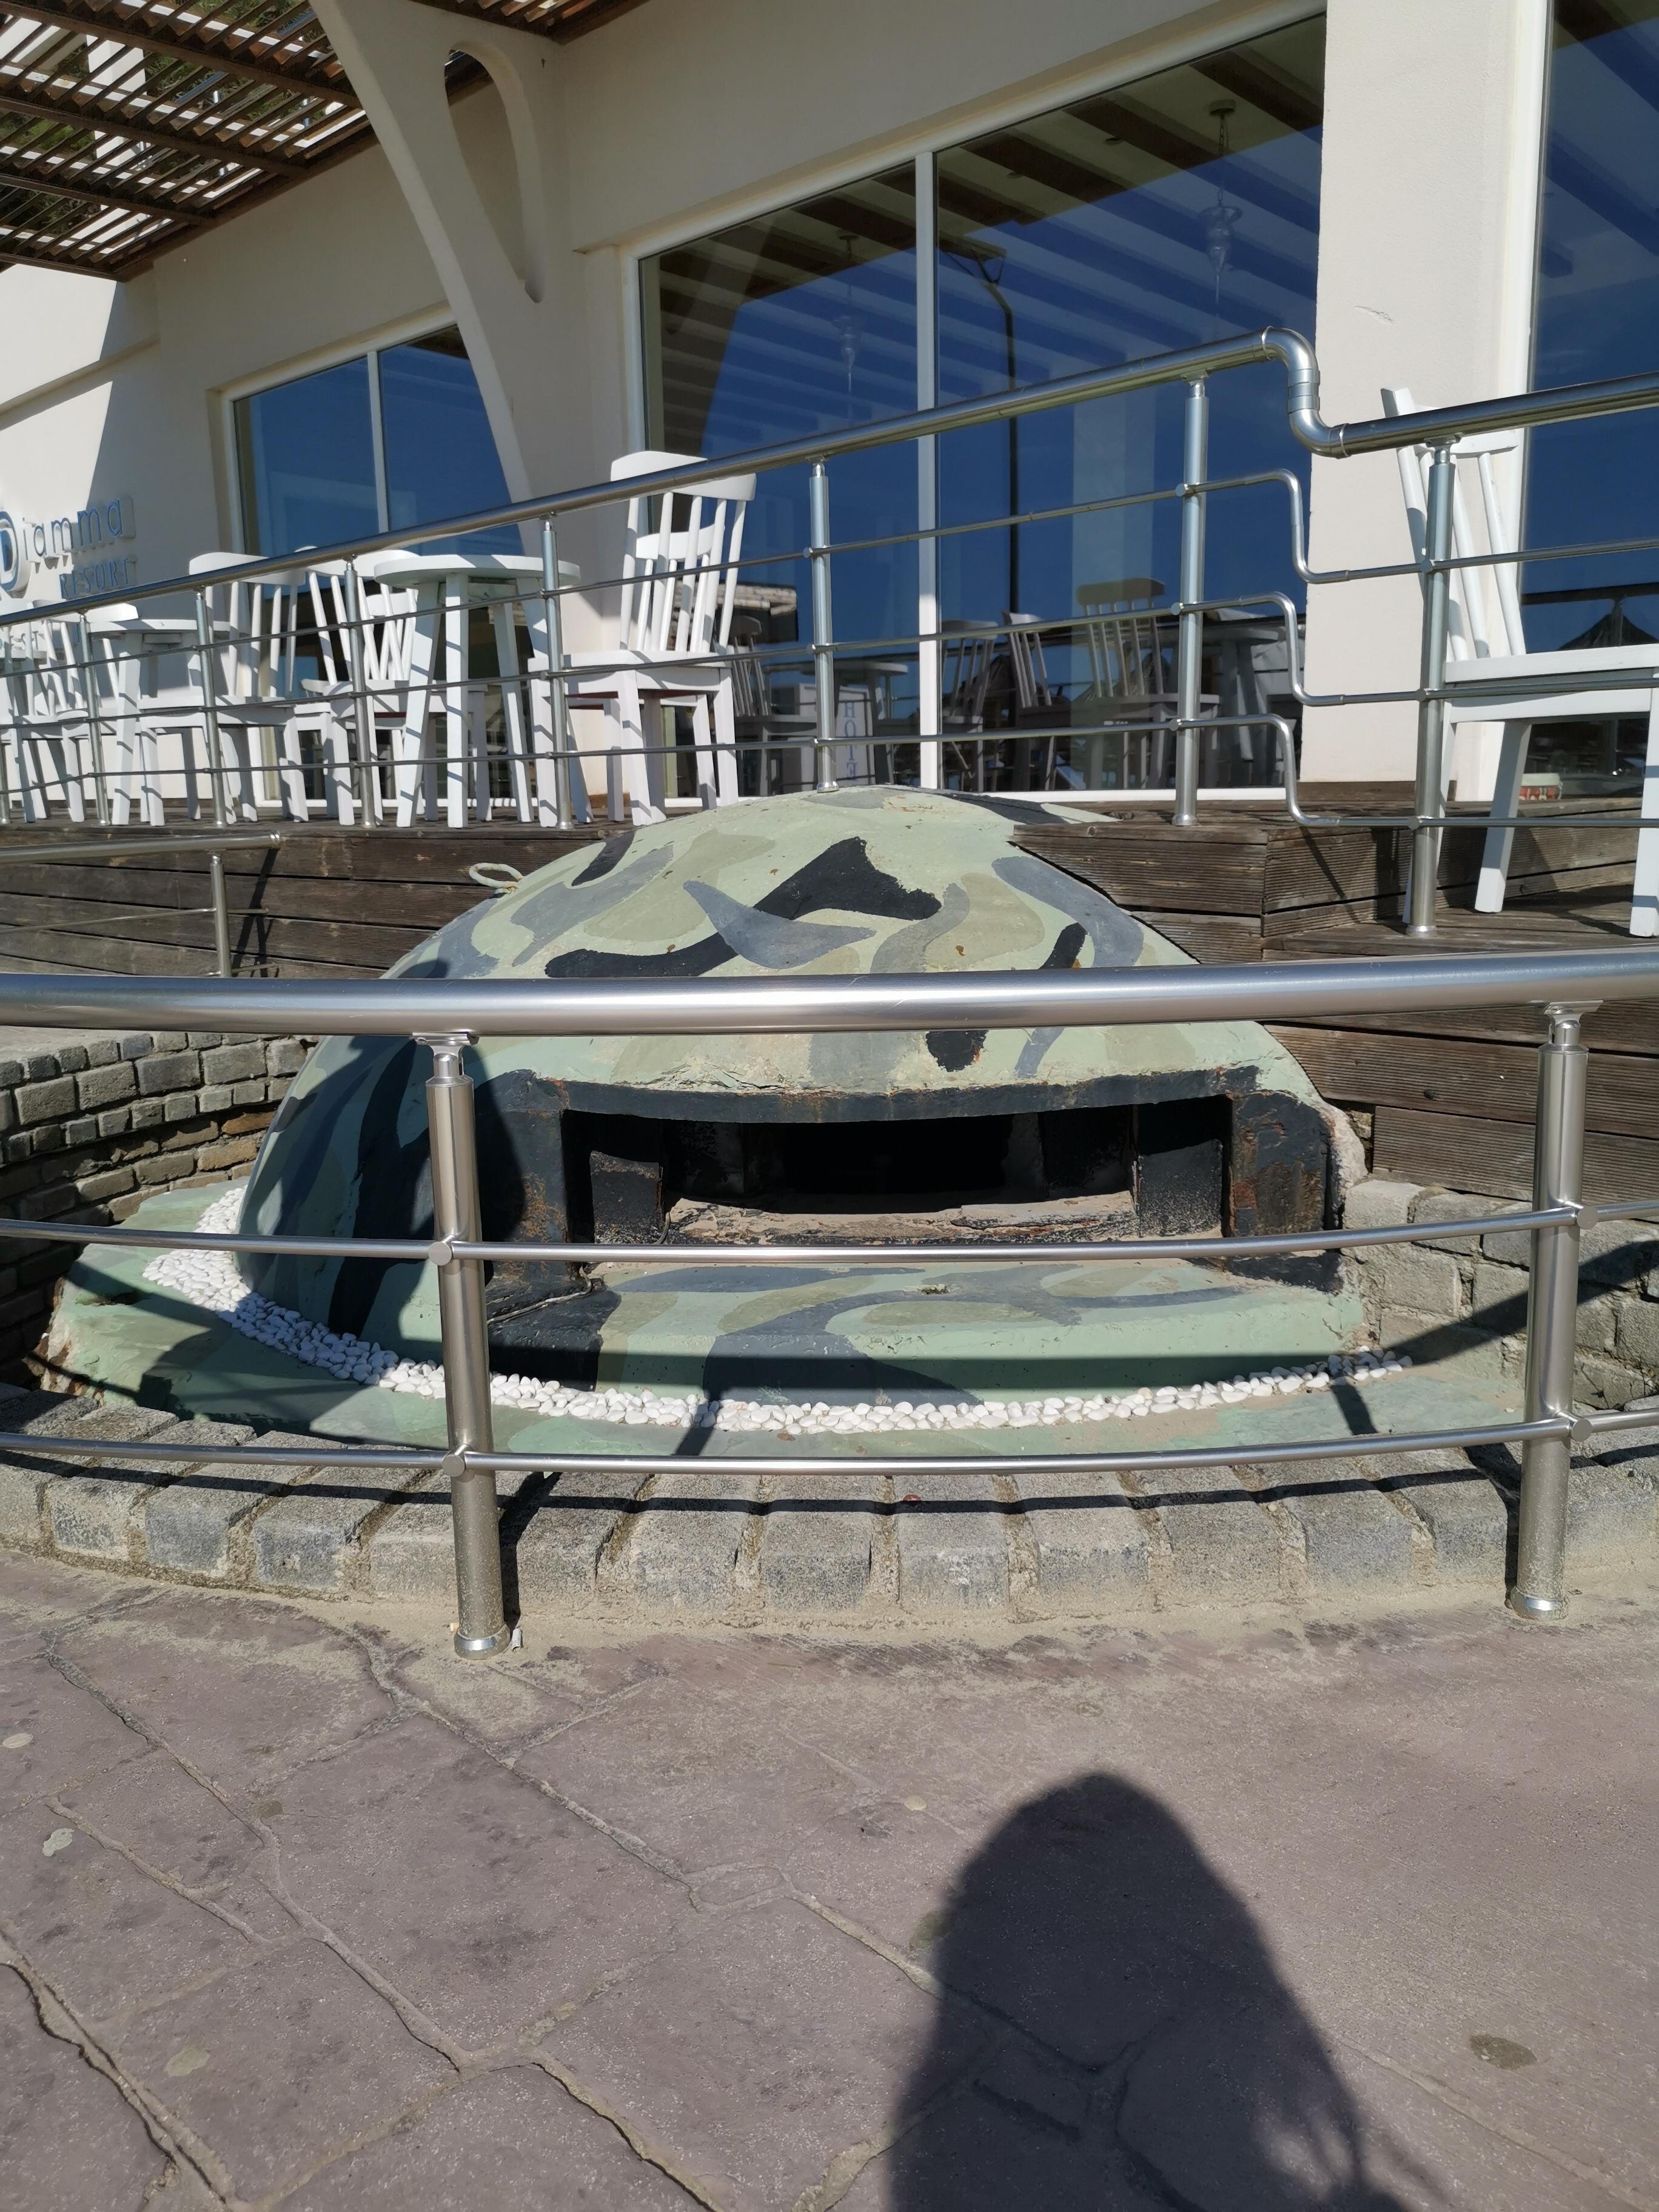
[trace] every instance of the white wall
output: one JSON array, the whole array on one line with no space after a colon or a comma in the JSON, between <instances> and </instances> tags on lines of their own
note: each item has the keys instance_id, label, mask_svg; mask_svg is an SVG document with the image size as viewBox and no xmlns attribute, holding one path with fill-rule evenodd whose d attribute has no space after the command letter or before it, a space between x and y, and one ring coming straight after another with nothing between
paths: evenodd
<instances>
[{"instance_id":1,"label":"white wall","mask_svg":"<svg viewBox=\"0 0 1659 2212\"><path fill-rule=\"evenodd\" d=\"M1380 416L1382 387L1406 386L1424 408L1525 390L1530 366L1535 218L1549 0L1329 0L1316 331L1325 419L1334 422ZM1316 589L1310 593L1307 680L1315 693L1399 689L1417 684L1422 597L1415 578ZM1314 464L1311 565L1326 569L1407 561L1412 556L1395 457L1387 453ZM1316 709L1306 717L1303 769L1309 779L1404 778L1414 771L1416 711L1409 706Z\"/></svg>"}]
</instances>

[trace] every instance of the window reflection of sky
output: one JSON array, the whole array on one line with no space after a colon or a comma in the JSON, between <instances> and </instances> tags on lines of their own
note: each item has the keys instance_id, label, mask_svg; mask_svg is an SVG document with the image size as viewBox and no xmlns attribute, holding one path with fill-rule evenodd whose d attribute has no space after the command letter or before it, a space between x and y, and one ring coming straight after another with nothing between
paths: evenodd
<instances>
[{"instance_id":1,"label":"window reflection of sky","mask_svg":"<svg viewBox=\"0 0 1659 2212\"><path fill-rule=\"evenodd\" d=\"M277 554L431 522L507 501L507 487L476 379L457 331L449 329L284 383L237 402L236 420L246 537L250 550ZM383 512L376 474L370 378L379 377L386 498ZM517 552L520 534L510 531L478 533L471 550Z\"/></svg>"},{"instance_id":2,"label":"window reflection of sky","mask_svg":"<svg viewBox=\"0 0 1659 2212\"><path fill-rule=\"evenodd\" d=\"M1566 26L1587 21L1581 8L1560 6L1550 78L1533 383L1543 388L1659 368L1659 0L1616 0L1595 20L1618 19L1618 27L1581 39ZM1659 481L1659 413L1646 412L1534 431L1528 457L1527 543L1541 546L1657 534L1652 487ZM1659 591L1540 603L1530 595L1627 583L1659 584L1659 549L1528 566L1524 573L1528 642L1535 648L1622 640L1599 634L1609 623L1635 625L1628 641L1659 635Z\"/></svg>"}]
</instances>

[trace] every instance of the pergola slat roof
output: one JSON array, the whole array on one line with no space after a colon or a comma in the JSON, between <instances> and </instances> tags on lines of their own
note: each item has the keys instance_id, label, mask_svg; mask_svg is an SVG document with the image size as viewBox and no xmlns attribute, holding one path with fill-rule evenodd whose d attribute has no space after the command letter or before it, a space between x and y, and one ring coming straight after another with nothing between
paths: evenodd
<instances>
[{"instance_id":1,"label":"pergola slat roof","mask_svg":"<svg viewBox=\"0 0 1659 2212\"><path fill-rule=\"evenodd\" d=\"M42 0L0 11L0 268L10 261L112 276L133 275L159 253L364 146L373 133L313 9L300 0ZM510 26L564 42L641 3L641 0L420 0L467 21ZM452 94L478 80L478 65L458 53L448 65Z\"/></svg>"}]
</instances>

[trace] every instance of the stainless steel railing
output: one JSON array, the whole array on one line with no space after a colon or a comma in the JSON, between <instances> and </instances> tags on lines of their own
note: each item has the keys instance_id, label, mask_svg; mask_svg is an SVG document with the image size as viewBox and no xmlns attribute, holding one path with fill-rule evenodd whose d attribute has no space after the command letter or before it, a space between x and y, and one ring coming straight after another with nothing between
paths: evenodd
<instances>
[{"instance_id":1,"label":"stainless steel railing","mask_svg":"<svg viewBox=\"0 0 1659 2212\"><path fill-rule=\"evenodd\" d=\"M1419 936L1435 930L1438 840L1449 820L1443 803L1447 643L1452 580L1461 568L1659 546L1659 538L1463 556L1453 552L1453 445L1461 436L1499 428L1528 428L1659 405L1659 372L1335 425L1320 415L1318 364L1309 342L1291 330L1269 330L850 428L489 508L420 532L383 532L307 552L307 563L345 562L350 683L338 694L353 715L362 775L378 774L355 559L365 554L513 525L534 534L540 570L508 594L542 629L556 827L570 826L579 752L570 736L572 676L562 647L562 601L572 592L617 589L621 578L574 586L559 581L557 527L562 520L635 499L694 490L711 476L809 467L808 542L793 556L753 555L720 565L731 572L804 558L811 577L811 638L754 650L758 663L811 665L816 690L811 728L743 741L738 753L810 755L817 788L834 782L837 662L849 649L900 648L916 653L921 700L914 739L894 732L857 744L956 744L983 750L1006 733L940 731L937 682L945 632L933 597L919 597L916 629L877 641L836 639L830 579L836 556L909 544L930 554L951 536L1165 501L1179 502L1181 546L1174 715L1150 720L1130 711L1048 732L1021 727L1021 738L1154 731L1173 736L1175 821L1188 827L1197 819L1201 741L1220 727L1261 728L1277 742L1289 811L1297 820L1291 747L1284 718L1267 714L1221 718L1202 713L1200 688L1206 614L1273 604L1285 623L1290 695L1302 706L1415 703L1419 716L1413 809L1395 817L1317 817L1320 827L1389 822L1412 833L1407 928ZM959 430L1176 385L1186 390L1182 479L1152 490L868 538L832 537L829 464L848 455L908 443L927 446ZM1277 481L1288 488L1292 562L1303 583L1333 585L1419 574L1424 584L1419 663L1413 682L1382 691L1309 693L1297 665L1295 609L1273 591L1220 602L1205 593L1206 507L1220 495ZM1208 474L1209 380L1263 362L1283 369L1286 429L1307 453L1330 459L1419 445L1429 448L1427 541L1423 561L1321 571L1310 562L1301 485L1289 470L1216 479ZM195 607L193 638L216 821L228 819L214 660L223 643L208 615L208 592L228 583L292 574L296 556L286 555L73 602L74 620L112 605L183 594ZM42 617L38 608L0 618L0 664L9 640ZM649 659L617 663L649 674L674 665ZM712 739L694 750L710 757L735 749ZM522 681L470 677L471 690ZM1595 678L1574 678L1574 690L1597 689ZM1539 827L1553 817L1534 811L1524 819ZM1620 827L1650 826L1621 813ZM433 764L423 741L416 765ZM1069 613L1049 627L1076 626ZM9 812L0 781L0 815Z\"/></svg>"},{"instance_id":2,"label":"stainless steel railing","mask_svg":"<svg viewBox=\"0 0 1659 2212\"><path fill-rule=\"evenodd\" d=\"M459 1599L458 1652L483 1656L506 1645L495 1478L498 1472L563 1468L639 1475L684 1468L683 1455L501 1451L494 1443L484 1269L494 1260L608 1262L662 1255L663 1248L486 1240L481 1236L473 1092L464 1050L478 1036L668 1036L1056 1027L1301 1018L1330 1012L1534 1004L1548 1007L1550 1036L1540 1052L1533 1205L1477 1220L1252 1237L957 1247L697 1245L697 1265L913 1267L920 1257L1048 1264L1311 1252L1523 1229L1532 1239L1522 1418L1455 1430L1370 1434L1368 1454L1501 1442L1519 1445L1522 1463L1517 1567L1509 1603L1525 1620L1554 1619L1563 1613L1570 1451L1574 1439L1653 1421L1652 1412L1576 1413L1573 1367L1581 1237L1590 1221L1659 1216L1659 1199L1587 1207L1582 1194L1587 1052L1578 1034L1581 1016L1604 1000L1659 996L1659 951L1628 951L958 977L902 976L644 983L484 981L264 982L0 975L0 1021L48 1026L135 1024L258 1034L411 1036L433 1054L426 1095L434 1192L429 1240L279 1237L0 1220L0 1237L228 1251L287 1252L419 1261L437 1268L447 1449L107 1443L23 1435L0 1435L0 1449L88 1457L441 1470L450 1482ZM909 1458L902 1465L963 1472L1090 1472L1228 1465L1239 1446L1148 1451ZM736 1464L750 1474L867 1474L884 1464L875 1456L744 1455ZM1251 1462L1288 1463L1333 1456L1335 1439L1249 1444Z\"/></svg>"}]
</instances>

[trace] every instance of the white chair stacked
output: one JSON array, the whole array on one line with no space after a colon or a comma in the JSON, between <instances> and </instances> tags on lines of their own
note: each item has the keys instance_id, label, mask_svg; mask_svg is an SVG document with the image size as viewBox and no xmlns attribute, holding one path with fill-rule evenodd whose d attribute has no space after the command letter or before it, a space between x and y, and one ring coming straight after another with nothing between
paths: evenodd
<instances>
[{"instance_id":1,"label":"white chair stacked","mask_svg":"<svg viewBox=\"0 0 1659 2212\"><path fill-rule=\"evenodd\" d=\"M404 703L392 740L393 801L399 826L436 818L441 787L445 818L451 828L465 827L470 809L480 822L490 818L495 805L487 738L489 692L499 689L510 807L520 822L555 820L556 793L550 714L534 713L527 719L516 618L521 605L533 647L544 624L539 600L540 562L533 557L453 553L426 555L397 548L362 557L359 573L374 585L412 595L409 626L388 642L400 665L383 665L380 689L400 690ZM471 660L471 614L479 605L488 609L500 672L495 679L473 675ZM560 583L580 582L580 570L561 562ZM444 737L441 759L434 746L434 718Z\"/></svg>"},{"instance_id":2,"label":"white chair stacked","mask_svg":"<svg viewBox=\"0 0 1659 2212\"><path fill-rule=\"evenodd\" d=\"M1502 911L1515 831L1498 824L1517 815L1531 730L1540 721L1643 714L1649 725L1640 809L1643 817L1659 817L1659 644L1527 651L1516 562L1504 557L1480 562L1479 556L1511 556L1519 550L1518 468L1510 470L1508 487L1499 482L1496 457L1516 453L1519 433L1508 430L1462 439L1454 447L1453 541L1455 556L1478 564L1452 570L1446 714L1448 726L1502 725L1494 761L1490 751L1457 771L1460 794L1490 799L1493 825L1487 830L1475 901L1477 911ZM1639 937L1659 933L1659 830L1638 830L1630 933ZM1397 459L1414 558L1426 564L1426 447L1398 448ZM1477 543L1462 477L1472 463L1478 483L1485 543ZM1397 416L1415 410L1410 390L1395 386L1382 392L1384 412ZM1585 686L1588 675L1623 678L1614 685ZM1495 618L1490 617L1483 573L1491 578ZM1454 750L1446 748L1449 779Z\"/></svg>"},{"instance_id":3,"label":"white chair stacked","mask_svg":"<svg viewBox=\"0 0 1659 2212\"><path fill-rule=\"evenodd\" d=\"M660 522L651 528L646 496L630 499L626 515L617 645L613 651L566 654L572 707L602 705L616 732L616 745L635 822L665 818L665 758L672 747L672 708L684 701L693 711L698 791L705 804L726 804L738 797L735 698L731 631L744 519L757 484L753 475L712 478L663 501ZM609 472L615 482L699 461L702 457L645 450L618 458ZM653 706L664 734L647 750L642 715L647 698ZM690 507L684 527L675 527L672 509L684 501Z\"/></svg>"}]
</instances>

